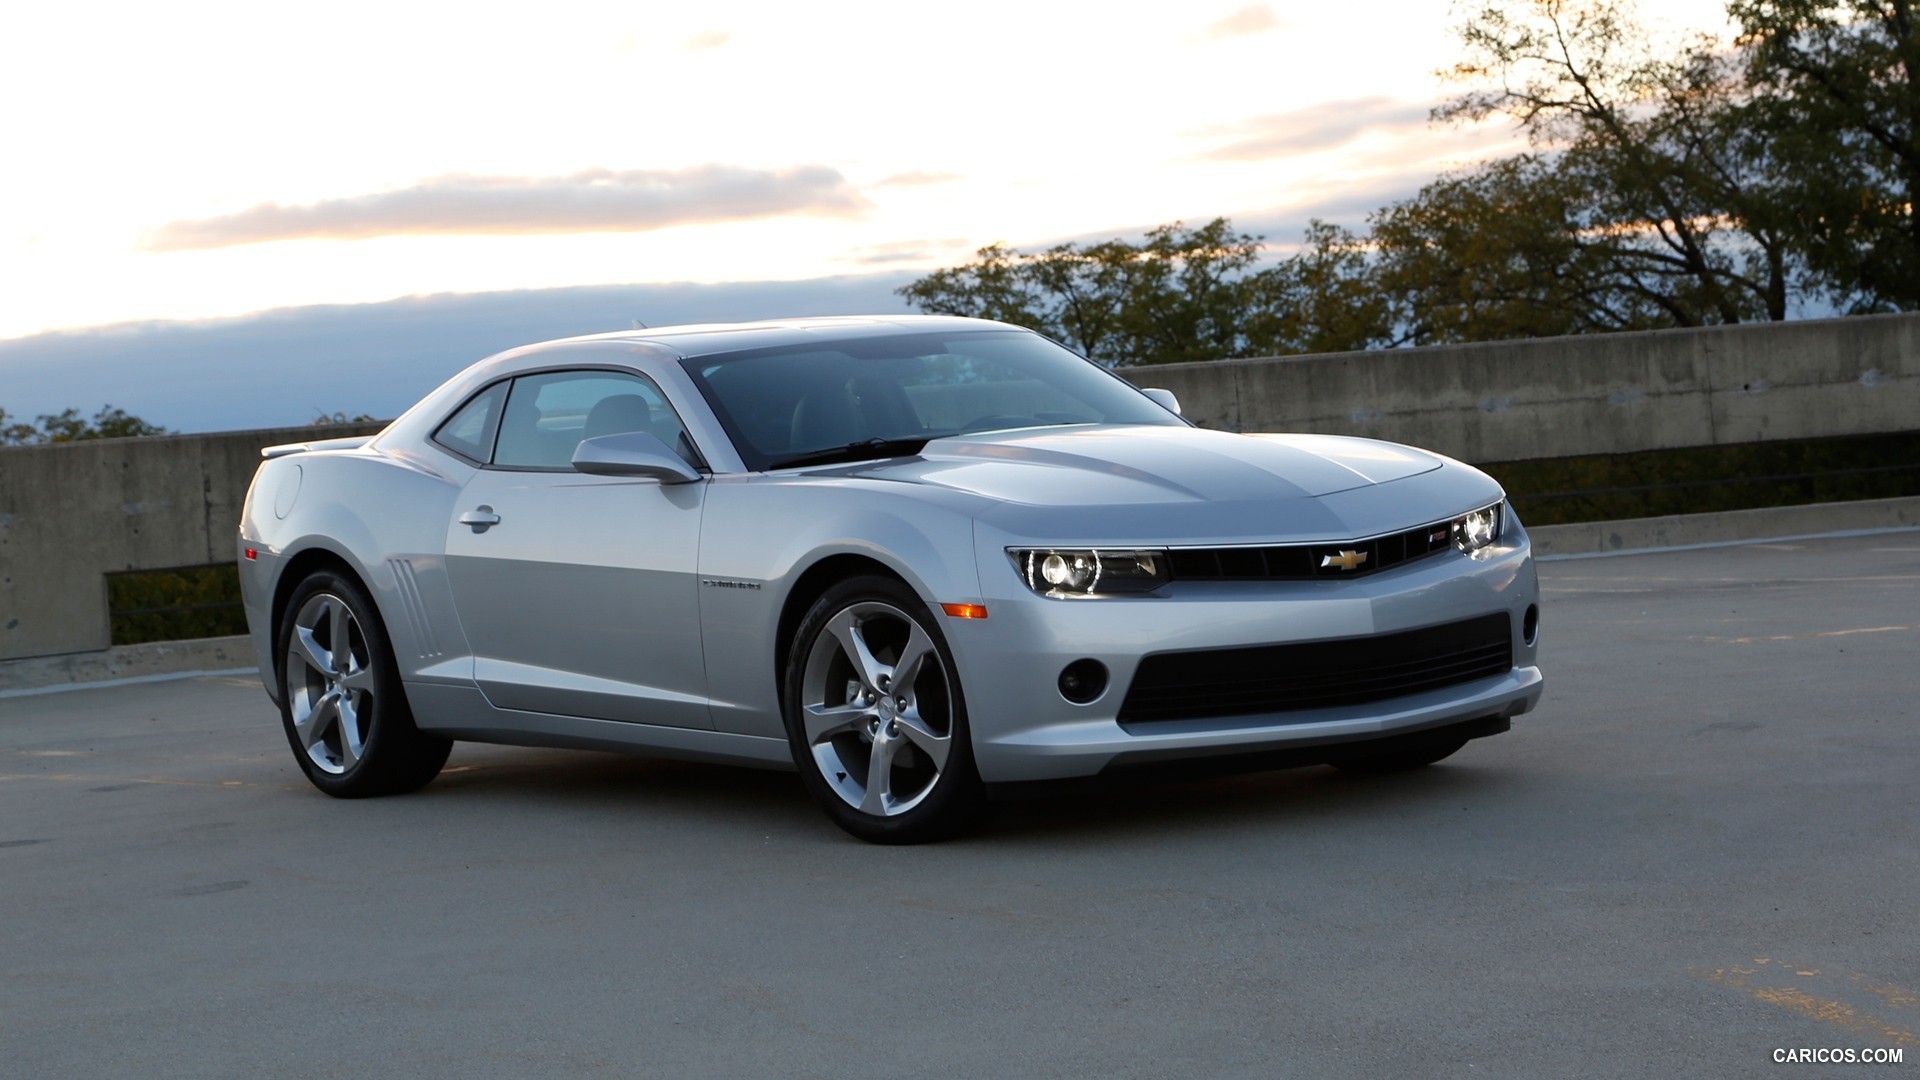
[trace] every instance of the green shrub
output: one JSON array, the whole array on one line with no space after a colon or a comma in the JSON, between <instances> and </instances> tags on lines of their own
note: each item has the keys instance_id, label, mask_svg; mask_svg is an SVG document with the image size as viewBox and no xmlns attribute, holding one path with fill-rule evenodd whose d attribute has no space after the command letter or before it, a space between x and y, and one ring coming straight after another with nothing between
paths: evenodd
<instances>
[{"instance_id":1,"label":"green shrub","mask_svg":"<svg viewBox=\"0 0 1920 1080\"><path fill-rule=\"evenodd\" d=\"M158 571L114 573L107 576L112 645L120 645L244 634L247 630L236 567L230 563L209 566Z\"/></svg>"}]
</instances>

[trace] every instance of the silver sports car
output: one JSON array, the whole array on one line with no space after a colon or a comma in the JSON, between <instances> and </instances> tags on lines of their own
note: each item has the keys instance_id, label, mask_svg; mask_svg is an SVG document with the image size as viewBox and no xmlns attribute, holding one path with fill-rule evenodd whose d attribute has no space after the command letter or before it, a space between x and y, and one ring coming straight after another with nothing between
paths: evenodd
<instances>
[{"instance_id":1,"label":"silver sports car","mask_svg":"<svg viewBox=\"0 0 1920 1080\"><path fill-rule=\"evenodd\" d=\"M474 364L373 437L269 447L247 497L238 546L252 640L296 759L320 790L345 797L408 791L437 775L454 739L626 751L796 769L832 821L866 840L907 842L949 835L975 822L993 797L1041 782L1096 781L1155 767L1260 768L1320 762L1369 771L1421 767L1509 724L1539 700L1537 582L1527 537L1494 480L1465 464L1404 446L1339 436L1230 434L1191 427L1166 391L1142 391L1037 334L1003 324L934 316L677 327L576 338L511 350Z\"/></svg>"}]
</instances>

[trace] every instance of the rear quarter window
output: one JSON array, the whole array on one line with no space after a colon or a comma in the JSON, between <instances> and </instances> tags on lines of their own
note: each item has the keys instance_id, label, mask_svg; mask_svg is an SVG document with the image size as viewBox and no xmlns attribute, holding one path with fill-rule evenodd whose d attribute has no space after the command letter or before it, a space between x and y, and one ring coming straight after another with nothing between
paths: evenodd
<instances>
[{"instance_id":1,"label":"rear quarter window","mask_svg":"<svg viewBox=\"0 0 1920 1080\"><path fill-rule=\"evenodd\" d=\"M432 436L433 441L474 463L485 464L491 456L493 442L498 426L501 403L505 397L506 382L493 385L472 399L439 427Z\"/></svg>"}]
</instances>

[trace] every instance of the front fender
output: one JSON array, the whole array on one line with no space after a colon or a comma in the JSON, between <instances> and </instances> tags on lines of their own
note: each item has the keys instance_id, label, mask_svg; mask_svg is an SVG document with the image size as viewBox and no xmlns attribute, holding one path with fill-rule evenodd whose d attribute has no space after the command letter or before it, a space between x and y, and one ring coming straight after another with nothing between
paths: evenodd
<instances>
[{"instance_id":1,"label":"front fender","mask_svg":"<svg viewBox=\"0 0 1920 1080\"><path fill-rule=\"evenodd\" d=\"M843 480L808 481L756 476L715 480L710 490L701 543L701 624L714 722L718 730L769 737L784 737L777 686L783 657L776 655L780 619L805 573L826 559L849 555L871 560L897 575L937 612L940 603L979 602L980 584L974 559L971 518L939 503L912 498L895 485Z\"/></svg>"}]
</instances>

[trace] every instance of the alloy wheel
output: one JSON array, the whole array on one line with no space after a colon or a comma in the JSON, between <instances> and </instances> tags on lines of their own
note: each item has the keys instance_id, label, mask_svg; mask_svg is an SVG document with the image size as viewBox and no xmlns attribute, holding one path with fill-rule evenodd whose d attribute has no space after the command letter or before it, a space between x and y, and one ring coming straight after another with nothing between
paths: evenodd
<instances>
[{"instance_id":1,"label":"alloy wheel","mask_svg":"<svg viewBox=\"0 0 1920 1080\"><path fill-rule=\"evenodd\" d=\"M889 603L864 599L836 611L819 629L809 649L800 688L800 707L805 743L822 778L844 803L864 814L885 818L907 813L928 797L945 771L953 751L952 676L928 632L913 617Z\"/></svg>"},{"instance_id":2,"label":"alloy wheel","mask_svg":"<svg viewBox=\"0 0 1920 1080\"><path fill-rule=\"evenodd\" d=\"M296 614L287 647L286 665L288 704L297 741L313 765L327 774L342 775L354 767L364 755L375 708L375 682L367 639L358 619L344 599L327 591L310 596Z\"/></svg>"}]
</instances>

